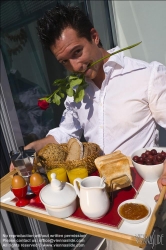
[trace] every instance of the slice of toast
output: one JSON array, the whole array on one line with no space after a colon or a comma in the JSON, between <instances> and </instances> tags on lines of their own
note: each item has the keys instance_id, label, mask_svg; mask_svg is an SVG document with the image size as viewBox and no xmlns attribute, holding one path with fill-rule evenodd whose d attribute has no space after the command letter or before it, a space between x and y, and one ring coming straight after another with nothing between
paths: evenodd
<instances>
[{"instance_id":1,"label":"slice of toast","mask_svg":"<svg viewBox=\"0 0 166 250\"><path fill-rule=\"evenodd\" d=\"M118 157L118 159L125 156L125 155L122 154L121 151L117 150L119 151L116 151L112 153L98 157L95 159L95 163L98 168L99 171L100 168L104 163L112 161L117 159Z\"/></svg>"},{"instance_id":2,"label":"slice of toast","mask_svg":"<svg viewBox=\"0 0 166 250\"><path fill-rule=\"evenodd\" d=\"M66 160L67 161L77 160L82 159L83 155L83 146L81 142L77 139L75 138L71 138L68 142L68 154Z\"/></svg>"},{"instance_id":3,"label":"slice of toast","mask_svg":"<svg viewBox=\"0 0 166 250\"><path fill-rule=\"evenodd\" d=\"M105 156L99 157L95 161L95 163L101 177L103 176L107 179L105 181L107 185L107 187L112 187L114 191L131 185L132 179L130 168L130 163L128 157L124 155L119 151L118 151L111 154Z\"/></svg>"},{"instance_id":4,"label":"slice of toast","mask_svg":"<svg viewBox=\"0 0 166 250\"><path fill-rule=\"evenodd\" d=\"M110 188L111 185L111 181L113 185L113 190L117 190L131 185L130 181L132 181L132 179L130 169L129 162L127 158L120 159L113 162L108 162L102 165L100 169L100 173L101 175L106 177L106 179L105 181ZM125 176L126 175L128 176Z\"/></svg>"},{"instance_id":5,"label":"slice of toast","mask_svg":"<svg viewBox=\"0 0 166 250\"><path fill-rule=\"evenodd\" d=\"M95 164L99 165L100 163L101 162L105 160L113 158L117 155L121 154L121 151L117 150L119 151L116 151L112 153L100 156L95 159Z\"/></svg>"}]
</instances>

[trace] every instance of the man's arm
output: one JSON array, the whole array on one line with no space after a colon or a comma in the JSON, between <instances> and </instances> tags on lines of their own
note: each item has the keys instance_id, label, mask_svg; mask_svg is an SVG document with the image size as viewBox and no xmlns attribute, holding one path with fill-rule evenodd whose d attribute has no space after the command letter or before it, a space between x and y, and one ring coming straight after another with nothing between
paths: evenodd
<instances>
[{"instance_id":1,"label":"man's arm","mask_svg":"<svg viewBox=\"0 0 166 250\"><path fill-rule=\"evenodd\" d=\"M59 144L58 143L52 135L48 135L48 136L42 139L35 141L32 142L24 147L25 150L30 149L34 149L35 151L36 152L37 152L46 145L50 143L55 143Z\"/></svg>"},{"instance_id":2,"label":"man's arm","mask_svg":"<svg viewBox=\"0 0 166 250\"><path fill-rule=\"evenodd\" d=\"M161 191L163 186L166 186L166 159L164 162L164 168L163 172L161 176L158 180L158 186L160 191ZM159 195L157 195L153 198L157 201L159 199ZM165 195L165 200L166 198L166 193Z\"/></svg>"}]
</instances>

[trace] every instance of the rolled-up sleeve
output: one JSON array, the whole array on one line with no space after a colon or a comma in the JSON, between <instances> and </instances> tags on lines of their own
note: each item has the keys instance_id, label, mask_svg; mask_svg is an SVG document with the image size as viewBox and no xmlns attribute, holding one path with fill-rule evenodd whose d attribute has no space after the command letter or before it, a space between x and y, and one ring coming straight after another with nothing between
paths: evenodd
<instances>
[{"instance_id":1,"label":"rolled-up sleeve","mask_svg":"<svg viewBox=\"0 0 166 250\"><path fill-rule=\"evenodd\" d=\"M53 136L58 143L66 143L70 138L74 137L78 139L80 139L82 135L83 131L83 130L80 125L79 119L76 111L69 99L68 97L65 102L65 108L66 108L63 113L59 127L50 130L46 136L51 135Z\"/></svg>"},{"instance_id":2,"label":"rolled-up sleeve","mask_svg":"<svg viewBox=\"0 0 166 250\"><path fill-rule=\"evenodd\" d=\"M150 80L149 84L149 88L148 92L149 96L149 106L152 113L152 115L157 124L166 129L166 67L163 65L157 62L153 62Z\"/></svg>"}]
</instances>

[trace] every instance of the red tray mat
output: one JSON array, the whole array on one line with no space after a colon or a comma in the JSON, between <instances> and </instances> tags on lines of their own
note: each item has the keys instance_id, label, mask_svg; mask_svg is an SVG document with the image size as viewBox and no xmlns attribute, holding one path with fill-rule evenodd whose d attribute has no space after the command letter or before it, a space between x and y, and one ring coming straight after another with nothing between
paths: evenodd
<instances>
[{"instance_id":1,"label":"red tray mat","mask_svg":"<svg viewBox=\"0 0 166 250\"><path fill-rule=\"evenodd\" d=\"M80 207L77 209L71 217L77 218L99 224L101 224L113 227L119 228L121 224L122 220L120 216L118 215L117 210L118 207L120 203L128 199L131 199L136 197L136 193L134 189L130 186L130 187L125 188L118 191L114 191L113 194L113 203L112 203L108 212L104 217L97 220L94 220L90 219L83 214ZM139 190L143 183L143 179L140 176L135 169L136 168L131 168L131 172L133 180L133 186L137 189L135 190ZM98 174L97 170L93 175L98 175Z\"/></svg>"},{"instance_id":2,"label":"red tray mat","mask_svg":"<svg viewBox=\"0 0 166 250\"><path fill-rule=\"evenodd\" d=\"M83 214L80 207L77 208L77 209L71 217L85 221L93 222L93 223L97 224L108 225L107 226L119 228L122 222L122 218L118 215L117 210L119 204L126 200L131 199L136 197L136 193L132 186L131 186L126 188L116 191L113 192L113 201L107 214L102 218L95 220L90 219ZM138 190L140 189L143 183L143 179L132 166L131 171L133 182L133 186ZM30 201L29 206L35 207L41 209L45 209L44 205L41 203L35 203L34 196L35 195L27 195L27 197ZM98 170L91 175L98 176ZM17 198L16 198L15 197L12 201L16 202Z\"/></svg>"},{"instance_id":3,"label":"red tray mat","mask_svg":"<svg viewBox=\"0 0 166 250\"><path fill-rule=\"evenodd\" d=\"M34 197L35 198L36 197L35 194L27 194L26 197L27 200L28 198L29 202L28 206L34 207L39 209L46 210L44 205L42 203L36 202L35 201ZM10 201L15 202L18 200L15 196L15 198Z\"/></svg>"}]
</instances>

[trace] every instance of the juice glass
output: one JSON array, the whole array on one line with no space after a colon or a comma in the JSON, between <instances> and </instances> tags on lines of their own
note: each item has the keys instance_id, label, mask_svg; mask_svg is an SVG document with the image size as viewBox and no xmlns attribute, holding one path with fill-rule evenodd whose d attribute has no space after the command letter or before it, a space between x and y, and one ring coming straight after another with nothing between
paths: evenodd
<instances>
[{"instance_id":1,"label":"juice glass","mask_svg":"<svg viewBox=\"0 0 166 250\"><path fill-rule=\"evenodd\" d=\"M73 185L74 179L79 178L83 179L84 178L88 176L88 173L87 168L81 167L80 167L67 171L68 178L71 184Z\"/></svg>"},{"instance_id":2,"label":"juice glass","mask_svg":"<svg viewBox=\"0 0 166 250\"><path fill-rule=\"evenodd\" d=\"M47 176L50 182L51 182L51 174L54 173L56 174L56 179L58 179L60 181L67 182L68 180L66 170L63 168L55 168L53 169L52 169L48 171L47 172Z\"/></svg>"}]
</instances>

